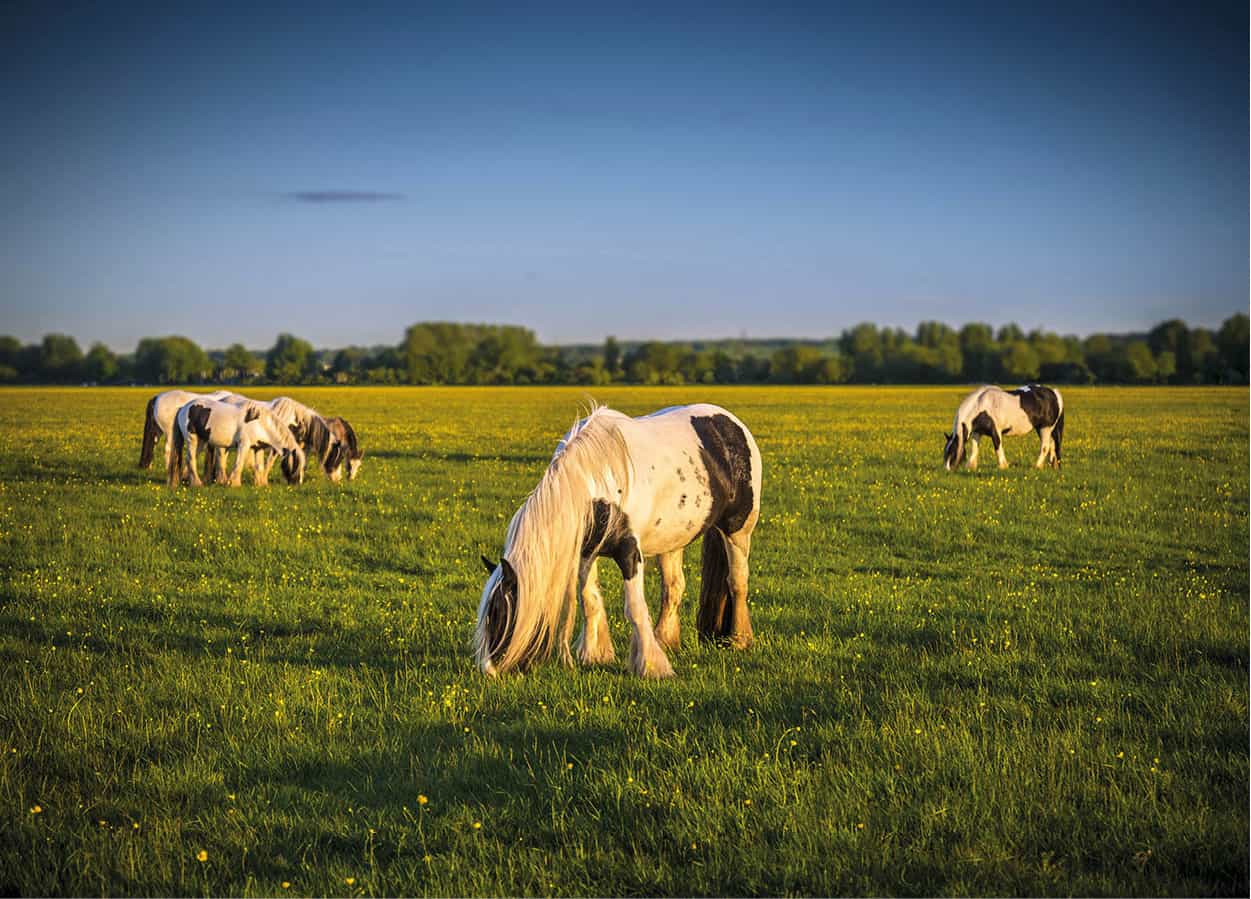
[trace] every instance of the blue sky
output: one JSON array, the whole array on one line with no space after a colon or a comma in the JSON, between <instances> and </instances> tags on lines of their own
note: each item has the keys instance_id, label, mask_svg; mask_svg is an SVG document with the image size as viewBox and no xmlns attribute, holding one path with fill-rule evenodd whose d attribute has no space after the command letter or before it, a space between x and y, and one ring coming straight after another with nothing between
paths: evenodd
<instances>
[{"instance_id":1,"label":"blue sky","mask_svg":"<svg viewBox=\"0 0 1251 899\"><path fill-rule=\"evenodd\" d=\"M398 342L407 324L426 319L527 324L546 342L737 336L827 336L863 320L912 328L920 320L1012 322L1066 332L1138 330L1172 315L1209 326L1248 306L1247 6L1243 5L949 4L470 5L378 4L274 6L14 3L0 7L0 313L0 330L30 341L52 330L130 351L140 336L182 333L211 348L238 341L260 349L288 330L323 346Z\"/></svg>"}]
</instances>

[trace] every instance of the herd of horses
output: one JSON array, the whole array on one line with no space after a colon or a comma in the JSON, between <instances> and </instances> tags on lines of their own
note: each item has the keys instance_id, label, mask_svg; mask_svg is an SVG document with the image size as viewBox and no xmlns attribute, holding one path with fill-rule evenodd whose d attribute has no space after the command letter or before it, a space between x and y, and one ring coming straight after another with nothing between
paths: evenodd
<instances>
[{"instance_id":1,"label":"herd of horses","mask_svg":"<svg viewBox=\"0 0 1251 899\"><path fill-rule=\"evenodd\" d=\"M250 461L256 485L265 485L276 462L289 484L302 484L308 458L315 458L331 482L356 478L363 456L353 427L342 417L325 418L315 410L286 396L262 401L224 390L204 394L172 389L155 395L147 402L139 466L151 467L157 440L164 436L167 485L175 489L185 480L193 486L202 486L206 481L240 487L244 469ZM205 477L200 478L196 460L202 448L205 456ZM227 472L228 452L235 451L235 467Z\"/></svg>"},{"instance_id":2,"label":"herd of horses","mask_svg":"<svg viewBox=\"0 0 1251 899\"><path fill-rule=\"evenodd\" d=\"M616 657L595 568L600 557L612 560L622 575L625 613L632 627L630 666L639 677L668 677L674 673L665 651L680 646L679 608L684 594L683 551L697 539L703 539L700 596L695 625L701 640L745 650L753 641L747 598L751 538L760 514L762 470L759 448L746 425L728 410L708 403L666 408L635 419L600 405L563 435L542 478L510 520L500 560L482 559L488 573L478 607L474 644L478 667L488 675L523 669L555 654L566 664L603 665ZM251 459L257 484L266 484L269 468L279 459L288 482L301 483L307 455L316 455L331 481L355 477L362 457L353 430L342 418L327 418L285 396L264 403L224 391L204 396L170 390L149 400L140 466L150 466L157 437L165 434L168 482L172 488L183 482L184 458L191 484L200 484L195 457L203 445L210 479L238 486L246 462ZM979 438L990 438L1001 468L1007 467L1002 437L1038 433L1041 448L1034 467L1060 467L1064 420L1063 398L1055 389L1033 383L1008 392L990 385L971 392L958 406L950 434L945 432L944 467L977 469ZM644 559L654 559L661 577L661 605L654 627L644 595ZM579 605L584 623L576 643L570 644ZM234 471L225 475L227 450L236 451Z\"/></svg>"}]
</instances>

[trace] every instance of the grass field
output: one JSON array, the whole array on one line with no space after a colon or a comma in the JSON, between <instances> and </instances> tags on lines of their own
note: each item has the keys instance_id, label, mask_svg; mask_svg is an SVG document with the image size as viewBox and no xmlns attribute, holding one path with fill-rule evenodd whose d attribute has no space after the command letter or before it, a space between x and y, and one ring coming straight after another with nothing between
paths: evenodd
<instances>
[{"instance_id":1,"label":"grass field","mask_svg":"<svg viewBox=\"0 0 1251 899\"><path fill-rule=\"evenodd\" d=\"M135 469L146 389L0 389L0 890L7 894L536 894L1248 894L1248 390L1066 388L1065 469L1035 472L1036 438L1010 439L1008 471L942 472L942 436L964 389L600 388L594 396L635 415L677 402L709 399L729 407L751 426L764 457L763 513L753 546L751 597L756 646L745 654L699 646L693 628L699 549L688 552L683 644L671 681L644 682L617 668L568 671L554 664L494 682L474 669L468 647L483 577L478 554L498 555L505 527L587 395L570 389L290 389L290 395L354 423L368 454L356 483L168 491L159 472ZM601 565L619 659L628 645L615 572Z\"/></svg>"}]
</instances>

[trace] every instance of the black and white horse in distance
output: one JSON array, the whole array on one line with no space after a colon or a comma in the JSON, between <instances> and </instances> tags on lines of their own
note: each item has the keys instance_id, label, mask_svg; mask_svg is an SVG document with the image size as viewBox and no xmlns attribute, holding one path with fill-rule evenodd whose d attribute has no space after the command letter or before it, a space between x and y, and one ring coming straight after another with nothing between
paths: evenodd
<instances>
[{"instance_id":1,"label":"black and white horse in distance","mask_svg":"<svg viewBox=\"0 0 1251 899\"><path fill-rule=\"evenodd\" d=\"M364 453L360 447L355 431L347 421L340 417L333 417L326 420L333 442L332 448L322 464L327 475L332 482L338 483L344 475L346 468L346 476L349 481L354 480L359 471Z\"/></svg>"},{"instance_id":2,"label":"black and white horse in distance","mask_svg":"<svg viewBox=\"0 0 1251 899\"><path fill-rule=\"evenodd\" d=\"M159 438L164 437L164 456L165 468L168 469L171 453L175 418L178 411L183 405L197 398L222 399L232 395L229 391L221 390L206 394L202 394L183 390L169 390L157 394L150 398L145 409L143 435L139 468L151 468L156 443Z\"/></svg>"},{"instance_id":3,"label":"black and white horse in distance","mask_svg":"<svg viewBox=\"0 0 1251 899\"><path fill-rule=\"evenodd\" d=\"M965 461L970 470L976 470L980 436L989 437L996 452L1000 470L1009 467L1001 439L1007 435L1019 436L1034 430L1040 438L1040 453L1033 467L1041 468L1048 464L1058 468L1061 464L1061 446L1064 428L1064 403L1059 391L1042 385L1031 384L1009 391L993 386L984 386L967 395L956 410L952 432L945 435L944 466L951 471Z\"/></svg>"},{"instance_id":4,"label":"black and white horse in distance","mask_svg":"<svg viewBox=\"0 0 1251 899\"><path fill-rule=\"evenodd\" d=\"M585 619L576 650L583 665L612 662L614 651L596 574L596 560L603 555L615 561L623 577L625 613L632 626L631 667L641 677L666 677L674 673L664 649L680 645L679 608L685 585L682 563L684 549L701 535L704 541L698 628L700 637L739 648L749 647L753 638L747 603L750 539L759 517L762 460L752 435L741 421L719 406L703 404L668 408L636 419L604 407L596 408L563 437L545 474L511 520L499 564L482 559L489 572L479 604L475 651L480 669L490 675L524 667L557 651L564 663L573 664L570 642L579 598ZM661 605L654 633L644 593L644 559L655 558L662 580Z\"/></svg>"},{"instance_id":5,"label":"black and white horse in distance","mask_svg":"<svg viewBox=\"0 0 1251 899\"><path fill-rule=\"evenodd\" d=\"M268 483L268 468L260 464L253 452L259 449L272 450L280 456L284 475L289 483L303 483L305 453L286 426L260 404L246 407L208 398L197 398L181 406L176 415L167 478L170 488L176 488L183 480L184 456L192 486L203 486L196 468L196 457L200 444L204 445L208 459L224 459L224 451L232 449L236 451L236 463L228 478L224 474L224 465L219 466L212 479L237 487L241 485L243 468L249 459L253 460L256 483L261 486Z\"/></svg>"}]
</instances>

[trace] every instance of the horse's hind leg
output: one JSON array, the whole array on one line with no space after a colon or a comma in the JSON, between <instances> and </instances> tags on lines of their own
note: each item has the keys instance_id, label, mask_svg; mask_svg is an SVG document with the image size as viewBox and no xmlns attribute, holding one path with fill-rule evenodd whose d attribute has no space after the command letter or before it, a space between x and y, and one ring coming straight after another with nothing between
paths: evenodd
<instances>
[{"instance_id":1,"label":"horse's hind leg","mask_svg":"<svg viewBox=\"0 0 1251 899\"><path fill-rule=\"evenodd\" d=\"M187 461L189 468L189 482L192 486L199 487L204 485L197 471L198 440L194 433L189 433L186 438L186 447Z\"/></svg>"},{"instance_id":2,"label":"horse's hind leg","mask_svg":"<svg viewBox=\"0 0 1251 899\"><path fill-rule=\"evenodd\" d=\"M1038 431L1040 442L1040 450L1039 455L1034 464L1034 467L1040 469L1047 465L1053 455L1052 428L1043 428Z\"/></svg>"},{"instance_id":3,"label":"horse's hind leg","mask_svg":"<svg viewBox=\"0 0 1251 899\"><path fill-rule=\"evenodd\" d=\"M603 599L599 588L595 558L583 562L579 579L581 586L580 593L584 617L583 629L576 644L578 660L584 665L606 664L613 661L615 654L604 610Z\"/></svg>"},{"instance_id":4,"label":"horse's hind leg","mask_svg":"<svg viewBox=\"0 0 1251 899\"><path fill-rule=\"evenodd\" d=\"M732 621L729 628L728 641L731 646L737 649L745 649L751 646L754 639L747 602L750 545L751 536L749 531L743 530L725 538L729 567L730 606L732 610Z\"/></svg>"},{"instance_id":5,"label":"horse's hind leg","mask_svg":"<svg viewBox=\"0 0 1251 899\"><path fill-rule=\"evenodd\" d=\"M1002 435L996 431L991 434L992 443L996 452L999 469L1003 470L1010 467L1003 447Z\"/></svg>"},{"instance_id":6,"label":"horse's hind leg","mask_svg":"<svg viewBox=\"0 0 1251 899\"><path fill-rule=\"evenodd\" d=\"M685 587L685 580L683 568L683 550L657 556L661 579L661 606L655 631L655 635L660 644L669 649L676 649L680 647L680 621L679 610Z\"/></svg>"}]
</instances>

